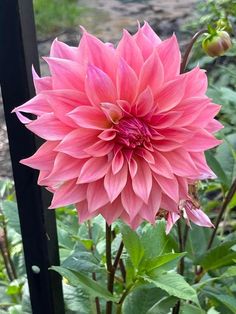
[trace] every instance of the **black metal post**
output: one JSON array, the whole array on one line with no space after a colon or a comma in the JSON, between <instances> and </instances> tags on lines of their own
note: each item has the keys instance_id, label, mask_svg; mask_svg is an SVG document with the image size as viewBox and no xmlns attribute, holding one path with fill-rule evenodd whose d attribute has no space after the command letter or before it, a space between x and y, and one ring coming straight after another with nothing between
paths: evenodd
<instances>
[{"instance_id":1,"label":"black metal post","mask_svg":"<svg viewBox=\"0 0 236 314\"><path fill-rule=\"evenodd\" d=\"M34 89L32 81L31 68L32 63L37 71L39 67L33 11L32 0L0 0L0 82L4 105L5 116L8 133L11 158L17 198L24 250L25 260L30 292L32 311L33 314L64 314L64 308L61 280L59 276L55 273L47 271L50 266L59 264L59 258L56 229L55 213L46 209L49 202L49 196L37 186L37 179L35 171L19 164L19 160L33 154L36 150L36 141L34 137L18 120L15 114L10 114L13 108L23 103L34 96ZM32 271L36 268L32 266L38 266L39 273Z\"/></svg>"}]
</instances>

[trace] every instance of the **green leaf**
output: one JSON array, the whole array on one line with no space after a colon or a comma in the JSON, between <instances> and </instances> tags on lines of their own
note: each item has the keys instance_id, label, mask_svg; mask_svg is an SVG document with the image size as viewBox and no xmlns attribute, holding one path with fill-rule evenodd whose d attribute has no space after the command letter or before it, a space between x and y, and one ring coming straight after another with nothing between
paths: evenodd
<instances>
[{"instance_id":1,"label":"green leaf","mask_svg":"<svg viewBox=\"0 0 236 314\"><path fill-rule=\"evenodd\" d=\"M195 263L201 265L206 271L216 269L221 267L230 265L234 264L234 261L233 261L236 257L236 252L230 249L236 242L236 240L231 240L218 245L218 246L207 251L197 259L196 258Z\"/></svg>"},{"instance_id":2,"label":"green leaf","mask_svg":"<svg viewBox=\"0 0 236 314\"><path fill-rule=\"evenodd\" d=\"M162 272L164 271L171 270L168 268L174 268L172 261L178 260L186 254L185 252L181 253L169 253L156 257L152 259L145 260L141 265L143 264L143 268L144 268L146 273L150 272L157 269L161 268Z\"/></svg>"},{"instance_id":3,"label":"green leaf","mask_svg":"<svg viewBox=\"0 0 236 314\"><path fill-rule=\"evenodd\" d=\"M68 280L72 286L77 286L79 285L83 287L89 293L95 297L101 297L109 301L114 301L115 303L118 299L114 296L102 286L95 281L90 278L79 272L75 272L62 267L57 266L53 266L49 269L51 269L57 272Z\"/></svg>"},{"instance_id":4,"label":"green leaf","mask_svg":"<svg viewBox=\"0 0 236 314\"><path fill-rule=\"evenodd\" d=\"M177 250L177 246L176 243L171 235L167 235L165 229L166 231L166 225L165 221L161 220L154 225L155 226L148 224L146 225L143 231L143 233L141 239L142 244L144 248L145 254L145 258L148 259L152 259L158 256L163 254L172 252L173 249Z\"/></svg>"},{"instance_id":5,"label":"green leaf","mask_svg":"<svg viewBox=\"0 0 236 314\"><path fill-rule=\"evenodd\" d=\"M2 202L2 210L4 214L4 215L7 219L8 226L10 226L16 232L19 234L21 234L20 225L19 219L17 206L16 202L6 200Z\"/></svg>"},{"instance_id":6,"label":"green leaf","mask_svg":"<svg viewBox=\"0 0 236 314\"><path fill-rule=\"evenodd\" d=\"M136 268L138 268L140 262L144 254L144 248L137 233L129 228L127 225L121 223L120 228L122 235L124 244L127 251L129 255L133 265Z\"/></svg>"},{"instance_id":7,"label":"green leaf","mask_svg":"<svg viewBox=\"0 0 236 314\"><path fill-rule=\"evenodd\" d=\"M195 306L191 304L183 304L182 306L181 304L180 310L180 314L206 314L206 312L200 308Z\"/></svg>"},{"instance_id":8,"label":"green leaf","mask_svg":"<svg viewBox=\"0 0 236 314\"><path fill-rule=\"evenodd\" d=\"M225 139L224 143L217 147L215 156L217 160L218 160L228 179L228 186L230 186L236 176L236 152L235 154L236 148L236 134L229 134Z\"/></svg>"},{"instance_id":9,"label":"green leaf","mask_svg":"<svg viewBox=\"0 0 236 314\"><path fill-rule=\"evenodd\" d=\"M211 151L206 151L205 154L207 162L207 163L217 176L221 182L223 184L229 188L229 182L228 178L220 164L218 160L216 159Z\"/></svg>"},{"instance_id":10,"label":"green leaf","mask_svg":"<svg viewBox=\"0 0 236 314\"><path fill-rule=\"evenodd\" d=\"M141 276L143 279L150 283L151 283L167 292L170 296L174 296L185 300L190 300L197 304L199 304L196 292L184 279L181 275L177 274L178 273L171 272L171 273L160 274L160 275L155 277L155 280L147 276Z\"/></svg>"},{"instance_id":11,"label":"green leaf","mask_svg":"<svg viewBox=\"0 0 236 314\"><path fill-rule=\"evenodd\" d=\"M175 305L178 300L178 299L172 296L168 296L163 298L155 304L153 305L151 309L150 308L146 314L165 314L170 312L170 311Z\"/></svg>"},{"instance_id":12,"label":"green leaf","mask_svg":"<svg viewBox=\"0 0 236 314\"><path fill-rule=\"evenodd\" d=\"M136 288L129 294L125 300L122 310L123 310L122 314L132 314L130 313L137 314L147 314L149 309L160 299L167 296L167 294L162 290L156 287L153 287L153 285L144 285L146 286L141 286ZM167 311L165 314L168 313ZM158 313L160 312L155 312Z\"/></svg>"},{"instance_id":13,"label":"green leaf","mask_svg":"<svg viewBox=\"0 0 236 314\"><path fill-rule=\"evenodd\" d=\"M99 261L95 258L91 252L84 252L76 251L71 255L62 263L62 267L75 271L84 272L86 273L91 272L89 273L96 272L100 272L105 269L99 266Z\"/></svg>"},{"instance_id":14,"label":"green leaf","mask_svg":"<svg viewBox=\"0 0 236 314\"><path fill-rule=\"evenodd\" d=\"M219 293L219 294L212 289L213 290L205 289L204 288L204 293L209 297L217 301L217 303L224 305L225 307L231 311L233 312L231 313L236 313L236 301L235 297L228 295L229 294Z\"/></svg>"}]
</instances>

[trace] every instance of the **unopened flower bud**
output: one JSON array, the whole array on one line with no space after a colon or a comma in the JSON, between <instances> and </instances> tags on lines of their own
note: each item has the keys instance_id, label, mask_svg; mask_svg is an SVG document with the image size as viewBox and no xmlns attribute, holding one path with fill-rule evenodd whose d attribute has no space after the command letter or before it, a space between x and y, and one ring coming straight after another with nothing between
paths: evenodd
<instances>
[{"instance_id":1,"label":"unopened flower bud","mask_svg":"<svg viewBox=\"0 0 236 314\"><path fill-rule=\"evenodd\" d=\"M231 39L229 35L226 31L217 31L213 34L209 34L204 40L203 39L202 46L204 50L208 55L212 57L216 57L224 55L226 51L230 48L231 48L232 44Z\"/></svg>"}]
</instances>

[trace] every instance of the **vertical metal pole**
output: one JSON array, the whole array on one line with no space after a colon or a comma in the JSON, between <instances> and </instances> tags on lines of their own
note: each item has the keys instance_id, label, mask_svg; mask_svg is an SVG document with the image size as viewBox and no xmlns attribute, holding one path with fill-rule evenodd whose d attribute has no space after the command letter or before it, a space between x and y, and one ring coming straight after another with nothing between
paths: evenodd
<instances>
[{"instance_id":1,"label":"vertical metal pole","mask_svg":"<svg viewBox=\"0 0 236 314\"><path fill-rule=\"evenodd\" d=\"M32 311L35 314L64 314L64 309L61 279L57 274L47 271L50 266L59 264L59 258L56 229L55 213L46 209L49 202L49 196L37 186L37 176L34 170L19 164L19 160L33 154L36 150L36 142L34 137L27 129L23 127L14 114L10 114L13 108L23 103L34 96L34 89L32 81L31 68L32 63L38 71L39 67L33 11L32 0L0 0L0 82L3 99L5 116L9 140L10 151L18 205L27 274L31 299ZM34 265L41 269L38 274L31 271Z\"/></svg>"}]
</instances>

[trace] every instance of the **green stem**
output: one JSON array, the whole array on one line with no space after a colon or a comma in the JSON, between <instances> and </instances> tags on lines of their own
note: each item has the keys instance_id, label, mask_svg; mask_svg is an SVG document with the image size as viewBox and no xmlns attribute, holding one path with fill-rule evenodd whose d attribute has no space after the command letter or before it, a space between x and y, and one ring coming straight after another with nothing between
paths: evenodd
<instances>
[{"instance_id":1,"label":"green stem","mask_svg":"<svg viewBox=\"0 0 236 314\"><path fill-rule=\"evenodd\" d=\"M122 295L118 303L117 302L117 307L116 314L121 314L122 312L122 306L123 304L125 299L130 292L134 286L136 281L135 281L129 285L125 290Z\"/></svg>"}]
</instances>

